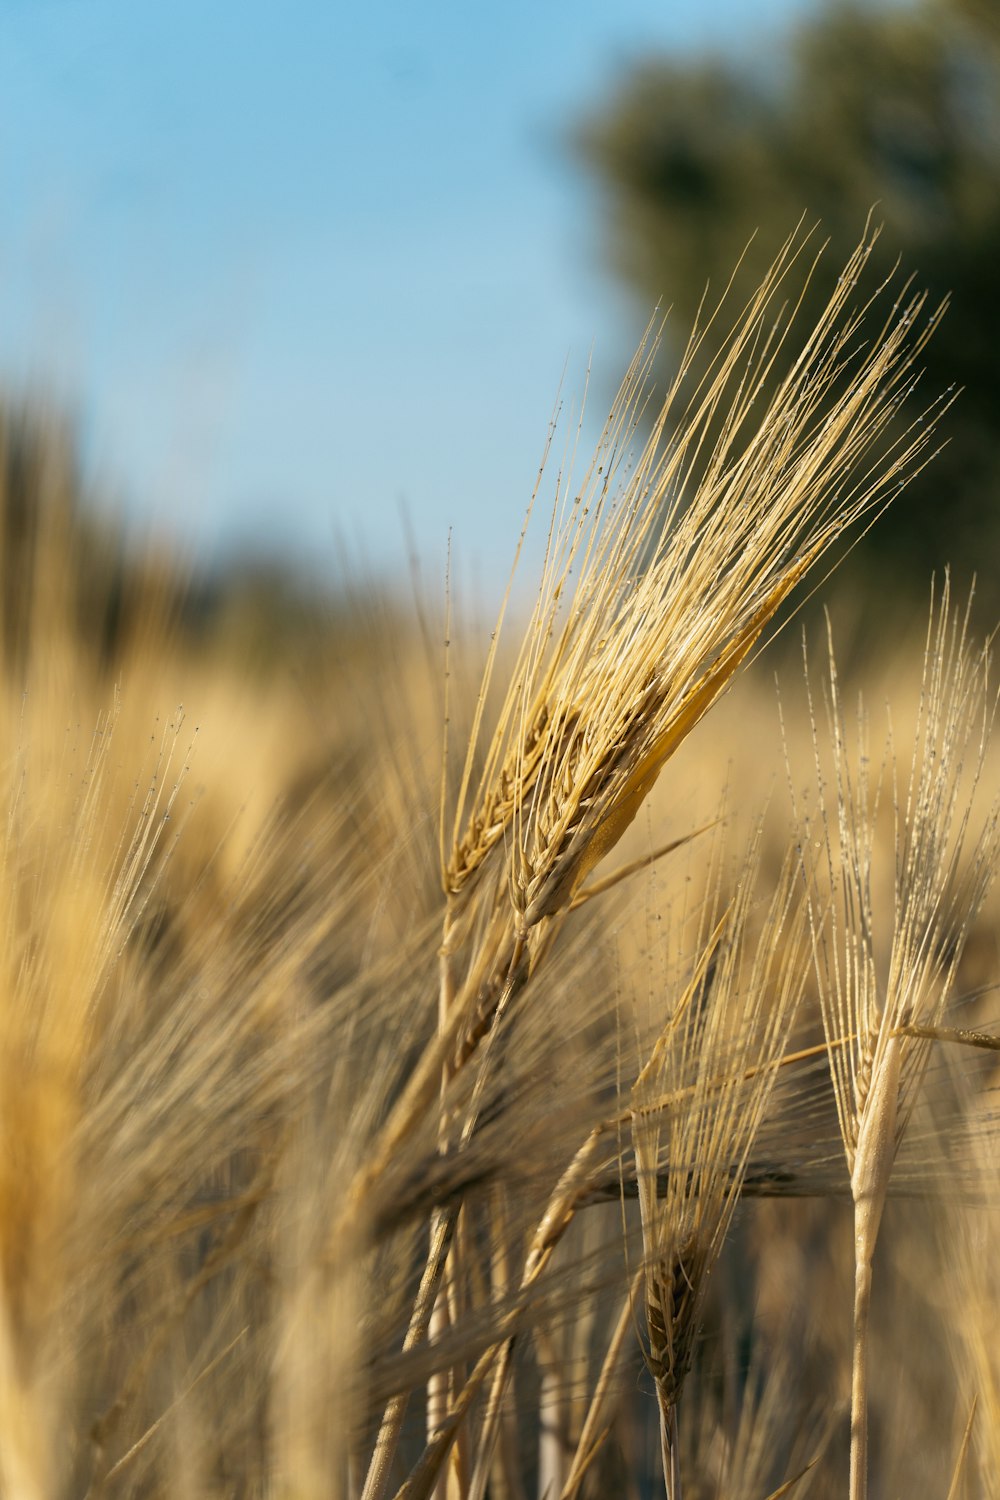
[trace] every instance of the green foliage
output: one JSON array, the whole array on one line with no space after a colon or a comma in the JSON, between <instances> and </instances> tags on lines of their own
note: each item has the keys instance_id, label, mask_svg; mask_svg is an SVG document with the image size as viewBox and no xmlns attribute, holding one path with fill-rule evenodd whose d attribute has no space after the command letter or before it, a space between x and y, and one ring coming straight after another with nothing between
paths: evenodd
<instances>
[{"instance_id":1,"label":"green foliage","mask_svg":"<svg viewBox=\"0 0 1000 1500\"><path fill-rule=\"evenodd\" d=\"M925 0L905 7L828 6L787 37L782 47L739 64L710 55L693 67L670 59L650 60L625 79L608 106L579 127L575 144L607 194L607 252L645 313L660 298L674 309L673 328L687 329L709 282L716 293L726 286L735 254L750 243L734 290L748 292L803 213L831 242L828 263L842 261L870 210L885 226L881 263L888 269L897 252L936 300L950 294L951 310L921 361L926 372L908 407L912 419L940 393L962 388L940 431L947 449L859 550L859 566L877 572L881 588L924 591L928 573L949 560L960 579L977 571L979 601L994 615L1000 607L1000 584L988 560L1000 540L1000 277L1000 18L992 0ZM803 326L808 326L828 289L821 277L802 306Z\"/></svg>"}]
</instances>

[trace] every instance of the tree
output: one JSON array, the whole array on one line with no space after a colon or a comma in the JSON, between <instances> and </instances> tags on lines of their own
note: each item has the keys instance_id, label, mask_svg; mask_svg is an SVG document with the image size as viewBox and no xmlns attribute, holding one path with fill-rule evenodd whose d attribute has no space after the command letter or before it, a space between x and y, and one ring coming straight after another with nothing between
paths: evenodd
<instances>
[{"instance_id":1,"label":"tree","mask_svg":"<svg viewBox=\"0 0 1000 1500\"><path fill-rule=\"evenodd\" d=\"M860 548L861 564L898 586L924 590L929 572L948 559L962 577L978 570L980 603L1000 613L1000 571L989 562L1000 547L1000 94L1000 22L993 0L921 0L905 7L829 6L789 34L781 50L742 64L709 55L694 67L668 59L648 61L625 78L609 105L579 126L574 144L606 193L607 253L646 313L659 298L673 306L672 327L687 332L706 287L723 288L735 256L751 240L737 287L754 285L776 248L804 212L831 241L829 264L843 260L871 208L886 227L878 249L888 270L898 254L935 301L950 293L952 307L922 360L926 372L907 410L912 420L935 397L953 387L963 388L940 428L948 446Z\"/></svg>"}]
</instances>

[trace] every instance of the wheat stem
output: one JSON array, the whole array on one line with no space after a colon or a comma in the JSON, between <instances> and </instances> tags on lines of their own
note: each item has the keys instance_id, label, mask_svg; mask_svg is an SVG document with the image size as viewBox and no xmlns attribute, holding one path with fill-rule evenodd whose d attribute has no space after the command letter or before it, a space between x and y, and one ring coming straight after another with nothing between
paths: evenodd
<instances>
[{"instance_id":1,"label":"wheat stem","mask_svg":"<svg viewBox=\"0 0 1000 1500\"><path fill-rule=\"evenodd\" d=\"M582 1427L571 1466L559 1500L575 1500L584 1477L610 1430L607 1414L627 1337L634 1325L635 1307L644 1279L644 1269L640 1268L633 1276L605 1354L602 1366L586 1417Z\"/></svg>"},{"instance_id":2,"label":"wheat stem","mask_svg":"<svg viewBox=\"0 0 1000 1500\"><path fill-rule=\"evenodd\" d=\"M857 1260L855 1270L854 1322L849 1500L867 1500L868 1448L868 1339L872 1276L871 1261Z\"/></svg>"},{"instance_id":3,"label":"wheat stem","mask_svg":"<svg viewBox=\"0 0 1000 1500\"><path fill-rule=\"evenodd\" d=\"M430 1248L402 1347L404 1353L422 1342L427 1333L437 1298L445 1262L454 1232L458 1211L457 1206L449 1206L436 1213L432 1226ZM409 1398L408 1389L392 1398L385 1410L360 1500L383 1500L387 1490L392 1463L396 1453Z\"/></svg>"},{"instance_id":4,"label":"wheat stem","mask_svg":"<svg viewBox=\"0 0 1000 1500\"><path fill-rule=\"evenodd\" d=\"M660 1414L661 1451L663 1467L666 1500L682 1500L682 1493L677 1412L677 1407L675 1403L665 1406L661 1401Z\"/></svg>"}]
</instances>

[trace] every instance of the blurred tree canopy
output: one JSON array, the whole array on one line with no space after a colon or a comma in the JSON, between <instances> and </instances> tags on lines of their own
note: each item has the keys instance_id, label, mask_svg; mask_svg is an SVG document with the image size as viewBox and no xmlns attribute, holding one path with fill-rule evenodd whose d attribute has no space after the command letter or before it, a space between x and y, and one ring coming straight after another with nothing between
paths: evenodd
<instances>
[{"instance_id":1,"label":"blurred tree canopy","mask_svg":"<svg viewBox=\"0 0 1000 1500\"><path fill-rule=\"evenodd\" d=\"M97 676L117 677L127 656L144 646L160 649L166 640L206 658L209 653L257 677L286 671L291 660L303 680L333 653L345 661L355 652L370 651L374 624L391 609L367 588L352 594L345 579L337 591L326 591L284 564L236 557L212 571L196 573L163 541L130 539L123 523L85 480L77 434L67 417L39 402L13 398L0 391L0 674L24 680L34 653L61 660L59 641L71 638L77 670L86 662Z\"/></svg>"},{"instance_id":2,"label":"blurred tree canopy","mask_svg":"<svg viewBox=\"0 0 1000 1500\"><path fill-rule=\"evenodd\" d=\"M930 572L949 561L962 584L978 571L977 597L995 620L1000 607L1000 423L1000 7L995 0L923 0L903 6L828 5L788 35L780 48L738 63L710 55L693 66L666 59L647 62L625 78L607 106L579 126L573 142L607 195L607 254L646 312L661 298L673 307L671 322L680 339L690 328L707 283L721 292L742 249L753 238L735 290L749 291L804 212L832 242L802 312L808 319L827 298L830 278L858 241L870 208L885 228L874 258L888 271L898 255L936 303L950 292L951 308L921 361L925 371L911 408L914 415L954 382L964 388L939 429L948 445L874 529L855 558L860 568L877 570L881 588L925 591Z\"/></svg>"}]
</instances>

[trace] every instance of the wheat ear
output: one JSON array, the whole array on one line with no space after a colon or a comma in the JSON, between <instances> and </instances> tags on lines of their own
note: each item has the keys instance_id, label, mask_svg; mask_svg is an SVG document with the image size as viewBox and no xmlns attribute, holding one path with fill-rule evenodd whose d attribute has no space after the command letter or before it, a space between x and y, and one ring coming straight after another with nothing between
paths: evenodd
<instances>
[{"instance_id":1,"label":"wheat ear","mask_svg":"<svg viewBox=\"0 0 1000 1500\"><path fill-rule=\"evenodd\" d=\"M832 813L824 797L820 843L825 852L824 889L811 885L811 903L818 986L843 1143L850 1171L855 1223L855 1278L850 1500L865 1500L867 1485L868 1336L873 1258L892 1171L968 933L990 885L1000 850L996 805L977 828L973 823L973 806L994 714L995 696L988 684L989 652L972 648L967 635L968 611L952 613L947 577L939 603L933 599L925 646L921 697L908 780L900 787L891 735L875 783L871 777L867 726L862 715L856 758L850 752L831 640L829 662L829 721L834 757ZM887 798L891 800L893 850L891 937L886 954L876 948L876 828ZM814 745L821 792L826 791L814 714ZM850 1049L839 1044L844 1035L855 1038Z\"/></svg>"},{"instance_id":2,"label":"wheat ear","mask_svg":"<svg viewBox=\"0 0 1000 1500\"><path fill-rule=\"evenodd\" d=\"M646 1278L647 1363L654 1378L659 1410L664 1479L668 1500L681 1500L676 1416L683 1384L690 1367L708 1281L725 1239L805 980L808 934L804 906L794 900L795 872L787 865L755 941L749 930L759 845L752 847L730 907L706 945L690 981L633 1088L633 1130ZM664 1165L670 1169L664 1191L661 1186Z\"/></svg>"},{"instance_id":3,"label":"wheat ear","mask_svg":"<svg viewBox=\"0 0 1000 1500\"><path fill-rule=\"evenodd\" d=\"M764 392L787 350L796 308L780 300L809 237L791 237L697 382L691 371L718 312L695 334L637 459L629 449L646 407L656 338L640 347L610 414L597 455L579 487L559 481L542 580L492 735L483 749L486 708L498 660L499 623L491 644L456 795L440 820L444 911L438 1041L372 1157L384 1161L432 1087L447 1092L450 1077L475 1058L483 1079L491 1063L489 1040L546 953L590 875L621 839L670 758L724 690L787 598L846 527L871 514L905 483L926 456L931 422L916 425L876 459L863 462L915 382L915 362L941 311L923 319L924 295L896 303L873 338L858 340L859 329L884 286L860 303L854 295L875 239L868 234L849 260L817 325L808 332L765 406ZM456 1268L445 1271L459 1203L438 1214L420 1295L406 1336L408 1346L426 1337L432 1316L445 1323L442 1283L454 1301ZM382 1422L362 1500L382 1500L402 1423L402 1397ZM456 1393L459 1380L441 1376L431 1390L431 1429ZM476 1089L464 1120L441 1119L441 1142L470 1135L476 1122ZM363 1183L349 1197L363 1202Z\"/></svg>"}]
</instances>

